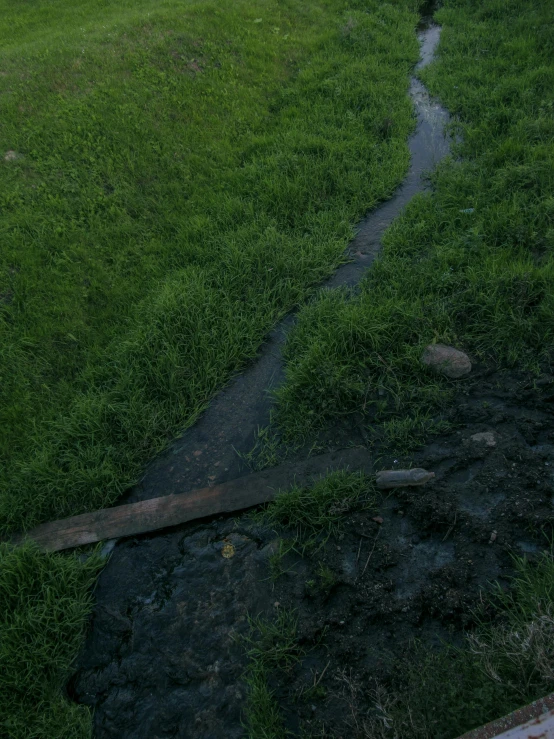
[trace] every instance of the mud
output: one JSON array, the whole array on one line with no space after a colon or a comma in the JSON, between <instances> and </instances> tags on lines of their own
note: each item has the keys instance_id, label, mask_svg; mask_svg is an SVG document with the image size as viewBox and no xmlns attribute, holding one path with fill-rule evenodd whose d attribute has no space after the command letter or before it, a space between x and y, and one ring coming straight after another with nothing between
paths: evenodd
<instances>
[{"instance_id":1,"label":"mud","mask_svg":"<svg viewBox=\"0 0 554 739\"><path fill-rule=\"evenodd\" d=\"M537 386L526 376L492 374L478 367L454 403L451 420L458 431L436 440L410 459L373 459L357 426L335 429L333 447L360 446L359 469L420 466L436 472L435 480L422 488L406 489L378 501L382 525L372 520L376 511L357 511L348 515L341 540L332 540L312 559L289 554L287 573L272 583L267 562L279 542L275 532L254 526L247 515L189 524L160 534L118 542L99 581L89 635L67 690L72 698L94 708L95 737L126 739L243 737L242 714L245 699L244 650L238 637L248 630L247 614L273 616L278 608L293 608L299 616L299 634L308 654L295 670L274 684L290 730L302 726L323 736L356 736L352 715L352 689L347 699L344 685L363 685L387 663L386 655L402 652L411 639L418 636L431 646L471 625L471 608L488 582L510 575L513 552L532 555L547 543L542 534L552 523L553 425L554 378L545 375ZM216 398L202 419L149 468L142 483L128 497L137 500L222 482L247 471L238 453L252 449L256 428L269 422L270 391L282 378L280 348L291 317L274 331L257 361ZM410 90L419 122L410 142L412 163L406 180L391 199L365 219L349 249L353 261L340 269L324 288L356 284L376 256L382 233L413 195L426 187L425 174L449 149L443 128L448 116L414 78ZM422 31L421 66L431 60L440 30L433 26ZM324 592L313 586L322 561L336 574L333 586ZM494 432L494 446L470 437L485 431ZM357 710L364 711L369 699L365 691L356 692ZM325 697L309 689L317 678ZM326 472L313 459L313 475Z\"/></svg>"},{"instance_id":2,"label":"mud","mask_svg":"<svg viewBox=\"0 0 554 739\"><path fill-rule=\"evenodd\" d=\"M450 415L458 430L427 445L421 452L406 459L382 459L378 467L401 467L410 463L434 471L437 479L420 488L402 489L381 501L378 512L383 524L374 522L374 511L351 516L341 541L330 541L323 554L306 564L295 575L293 563L283 565L289 572L276 583L275 596L281 607L295 608L299 616L299 633L310 651L309 657L293 674L275 681L279 699L292 729L302 728L314 736L352 737L365 736L356 726L356 717L363 717L373 707L369 690L375 677L386 678L394 657L402 657L412 640L420 639L429 649L443 641L458 642L463 631L471 628L482 591L494 580L507 587L513 568L513 556L532 557L550 545L554 517L552 496L554 473L554 377L544 374L537 383L529 376L488 372L483 369L457 401ZM292 582L315 580L321 560L338 576L332 591L315 596L306 586L300 596ZM326 668L320 685L325 695L316 700L310 688ZM495 444L478 438L485 431Z\"/></svg>"},{"instance_id":3,"label":"mud","mask_svg":"<svg viewBox=\"0 0 554 739\"><path fill-rule=\"evenodd\" d=\"M497 374L478 369L453 406L450 419L458 430L427 445L422 451L407 458L380 458L377 468L417 465L435 472L436 478L425 486L400 490L379 500L376 510L355 511L346 517L343 534L310 558L290 553L283 563L284 574L274 582L270 578L269 557L277 550L278 534L253 524L247 515L191 525L157 536L139 538L120 544L99 582L92 630L69 690L76 699L95 708L95 737L244 737L240 716L245 702L244 650L237 638L248 631L247 614L274 616L278 608L292 609L298 614L299 636L307 655L292 673L275 677L274 688L291 730L307 729L319 736L358 736L352 718L352 705L361 716L371 704L368 691L354 692L352 685L368 686L376 675L384 674L391 655L401 655L414 637L432 647L472 626L472 611L491 580L506 584L513 567L513 554L531 556L547 546L554 519L552 497L554 470L554 377L545 375L536 381L524 375ZM318 589L318 569L323 563L335 574L331 589ZM369 472L375 460L361 447L359 467ZM492 431L494 446L485 440L471 437ZM225 559L222 549L232 543L235 556ZM311 689L325 669L317 694ZM372 520L378 513L383 524Z\"/></svg>"}]
</instances>

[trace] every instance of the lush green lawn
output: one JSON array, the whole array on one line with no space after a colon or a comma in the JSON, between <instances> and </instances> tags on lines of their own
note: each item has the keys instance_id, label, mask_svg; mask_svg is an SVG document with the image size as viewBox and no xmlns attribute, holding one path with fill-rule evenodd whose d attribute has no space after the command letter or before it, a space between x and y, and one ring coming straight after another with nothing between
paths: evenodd
<instances>
[{"instance_id":1,"label":"lush green lawn","mask_svg":"<svg viewBox=\"0 0 554 739\"><path fill-rule=\"evenodd\" d=\"M417 56L411 0L363 3L325 0L313 3L242 0L194 3L188 0L92 2L3 3L0 40L8 42L2 54L0 85L3 107L0 151L16 151L22 158L1 162L2 245L0 275L2 349L0 371L1 484L0 527L8 530L108 504L139 474L142 464L196 418L210 397L255 351L275 319L300 301L339 261L353 223L368 208L389 195L408 165L406 137L413 123L406 93L409 68Z\"/></svg>"},{"instance_id":2,"label":"lush green lawn","mask_svg":"<svg viewBox=\"0 0 554 739\"><path fill-rule=\"evenodd\" d=\"M425 82L459 120L458 131L464 137L454 160L447 161L433 174L433 192L416 197L386 235L383 256L364 281L360 294L354 297L342 291L326 292L301 312L298 325L287 344L287 382L278 395L280 425L294 437L349 412L365 410L369 426L377 418L394 444L412 443L434 427L432 416L448 398L452 383L440 382L418 362L425 344L437 341L468 349L479 358L501 365L519 364L532 368L551 358L554 334L554 18L552 2L525 0L496 1L448 0L436 16L443 27L438 60L423 72Z\"/></svg>"},{"instance_id":3,"label":"lush green lawn","mask_svg":"<svg viewBox=\"0 0 554 739\"><path fill-rule=\"evenodd\" d=\"M196 418L213 394L252 356L277 318L305 299L313 286L337 266L357 218L394 190L408 166L407 136L414 123L406 85L416 54L417 0L315 0L225 0L196 3L189 0L0 0L0 195L2 247L0 257L0 530L4 533L109 504L139 475L144 463ZM12 550L5 545L0 551L0 645L1 669L0 732L11 737L85 737L90 727L88 713L63 701L60 691L81 636L96 564L85 567L76 557L44 557L32 549Z\"/></svg>"}]
</instances>

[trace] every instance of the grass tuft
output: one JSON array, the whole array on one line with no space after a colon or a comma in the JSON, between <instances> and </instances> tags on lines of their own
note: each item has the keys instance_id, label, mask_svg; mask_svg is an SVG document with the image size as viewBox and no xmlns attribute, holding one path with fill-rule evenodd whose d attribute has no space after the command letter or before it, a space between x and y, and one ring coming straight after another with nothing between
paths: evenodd
<instances>
[{"instance_id":1,"label":"grass tuft","mask_svg":"<svg viewBox=\"0 0 554 739\"><path fill-rule=\"evenodd\" d=\"M263 524L291 529L296 532L295 540L298 546L304 547L324 544L329 538L340 533L345 514L359 507L370 508L374 506L376 497L373 482L364 474L340 470L331 473L308 488L293 487L291 490L279 493L267 507L255 515Z\"/></svg>"},{"instance_id":2,"label":"grass tuft","mask_svg":"<svg viewBox=\"0 0 554 739\"><path fill-rule=\"evenodd\" d=\"M248 660L248 665L245 676L248 691L247 704L245 710L245 725L250 739L280 739L288 735L273 692L268 685L272 674L276 671L288 672L302 657L304 653L297 640L297 620L293 613L281 609L274 620L258 618L250 619L250 632L244 639Z\"/></svg>"}]
</instances>

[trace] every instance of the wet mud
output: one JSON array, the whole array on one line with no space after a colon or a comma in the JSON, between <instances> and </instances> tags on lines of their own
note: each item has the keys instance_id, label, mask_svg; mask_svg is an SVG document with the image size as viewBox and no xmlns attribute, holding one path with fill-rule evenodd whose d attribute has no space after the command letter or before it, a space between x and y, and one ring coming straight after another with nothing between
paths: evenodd
<instances>
[{"instance_id":1,"label":"wet mud","mask_svg":"<svg viewBox=\"0 0 554 739\"><path fill-rule=\"evenodd\" d=\"M534 380L525 375L493 373L479 367L456 399L449 419L458 430L436 439L410 458L381 458L377 467L420 466L435 472L436 479L419 488L406 488L378 499L375 509L347 513L342 534L311 555L288 554L282 562L282 575L275 580L270 576L270 558L281 539L294 532L276 532L253 523L248 514L190 525L155 536L145 536L120 543L100 580L91 632L69 688L71 696L95 708L95 737L244 737L242 719L246 693L242 675L247 663L239 636L248 633L248 614L274 618L279 609L293 610L298 618L298 635L307 655L290 673L274 676L273 686L289 729L311 731L314 736L357 737L353 714L363 716L372 705L368 687L374 678L386 676L391 656L401 656L415 637L431 647L456 638L470 626L482 590L494 579L505 585L513 570L513 555L532 557L548 545L553 523L552 487L554 475L554 376L546 375ZM360 445L357 468L370 472L375 461ZM330 587L319 586L321 565L333 574ZM311 473L319 473L315 457Z\"/></svg>"},{"instance_id":2,"label":"wet mud","mask_svg":"<svg viewBox=\"0 0 554 739\"><path fill-rule=\"evenodd\" d=\"M67 689L72 699L94 708L94 737L126 739L243 737L245 653L239 637L248 631L248 614L273 617L279 608L295 609L306 656L293 672L273 685L291 731L302 727L323 736L356 736L351 707L364 711L370 698L365 690L345 694L345 685L363 685L384 667L389 654L401 653L415 636L431 645L471 625L471 610L482 588L495 578L503 582L511 571L513 553L532 555L545 546L552 519L554 377L545 374L537 383L524 375L498 374L478 367L461 387L449 419L457 431L435 440L409 459L379 459L378 467L420 466L435 472L435 480L421 488L406 489L377 501L382 524L373 520L377 511L354 511L346 516L343 535L310 558L290 553L285 573L274 582L269 575L269 559L278 545L278 534L254 524L248 516L222 517L118 542L99 580L89 634ZM270 391L282 378L281 346L291 317L273 332L256 362L217 397L200 421L150 466L141 484L130 493L129 500L140 500L222 482L248 472L238 453L252 449L256 428L269 422ZM407 177L392 199L368 216L348 250L353 261L341 267L324 288L356 284L377 254L382 233L415 193L426 187L424 174L449 150L444 131L447 115L414 77L410 90L419 122L409 144L413 160ZM335 446L359 447L358 469L372 472L375 462L354 426L335 430ZM431 26L421 32L421 66L431 59L441 29ZM323 590L312 587L322 563L334 573L333 586ZM312 459L311 476L326 473L328 457ZM316 697L310 688L318 678L323 692ZM484 440L470 437L492 431Z\"/></svg>"}]
</instances>

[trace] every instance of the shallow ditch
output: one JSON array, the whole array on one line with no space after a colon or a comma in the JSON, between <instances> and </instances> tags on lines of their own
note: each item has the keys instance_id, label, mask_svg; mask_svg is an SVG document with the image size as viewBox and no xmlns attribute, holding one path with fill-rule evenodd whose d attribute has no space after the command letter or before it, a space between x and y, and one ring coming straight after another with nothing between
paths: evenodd
<instances>
[{"instance_id":1,"label":"shallow ditch","mask_svg":"<svg viewBox=\"0 0 554 739\"><path fill-rule=\"evenodd\" d=\"M292 675L274 685L290 729L303 726L317 735L355 736L351 708L364 712L369 700L368 694L345 694L345 673L352 685L363 684L386 667L387 655L402 652L409 640L418 637L431 644L467 626L481 586L510 574L512 553L534 553L541 545L540 531L552 520L550 492L554 463L552 421L554 378L545 375L537 386L522 375L493 374L478 366L458 396L451 419L460 430L435 440L411 459L380 460L380 466L409 464L426 467L436 472L436 481L423 489L388 497L378 504L383 524L373 521L374 511L348 515L342 539L330 541L315 561L290 554L285 574L272 583L267 562L278 544L275 533L252 524L247 516L206 521L118 542L99 581L90 632L68 688L72 698L94 708L95 737L242 737L241 711L245 701L244 650L236 638L248 630L247 614L274 615L278 608L294 608L299 616L299 635L309 654ZM282 378L281 346L291 317L274 331L257 361L218 396L199 422L149 467L142 483L131 492L128 500L139 500L223 482L247 471L238 453L247 453L253 446L256 429L269 421L270 391ZM339 269L323 289L356 284L377 255L382 233L415 193L426 187L424 173L449 151L444 129L449 116L414 77L409 87L419 122L409 143L412 159L409 174L393 197L364 220L348 250L352 261ZM363 468L370 472L373 463L356 428L337 429L333 446L360 445ZM314 593L307 585L321 561L336 574L330 591ZM421 66L431 61L441 30L432 24L421 30ZM325 667L325 698L305 700L308 688ZM474 433L494 431L494 446L471 439ZM226 559L221 553L231 543L235 556ZM314 461L313 474L326 472Z\"/></svg>"}]
</instances>

